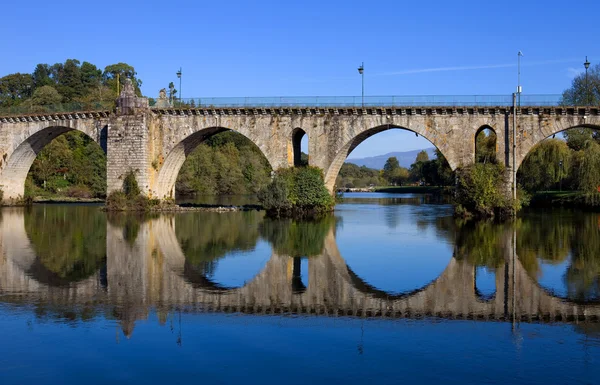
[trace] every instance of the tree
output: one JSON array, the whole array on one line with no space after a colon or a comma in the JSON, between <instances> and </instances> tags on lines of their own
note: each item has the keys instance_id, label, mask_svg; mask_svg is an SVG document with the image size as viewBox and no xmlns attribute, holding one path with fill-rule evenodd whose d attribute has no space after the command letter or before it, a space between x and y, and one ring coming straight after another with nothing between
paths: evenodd
<instances>
[{"instance_id":1,"label":"tree","mask_svg":"<svg viewBox=\"0 0 600 385\"><path fill-rule=\"evenodd\" d=\"M134 68L134 67L125 63L117 63L105 67L104 71L102 76L104 80L104 84L110 87L116 95L117 89L117 77L119 80L119 84L123 85L126 78L131 79L135 89L136 95L141 96L141 92L140 88L142 84L142 81L136 77L137 73Z\"/></svg>"},{"instance_id":2,"label":"tree","mask_svg":"<svg viewBox=\"0 0 600 385\"><path fill-rule=\"evenodd\" d=\"M568 146L564 141L557 139L546 139L535 146L526 157L523 162L518 171L518 183L522 185L527 191L535 191L546 190L555 185L567 177L571 166L571 152Z\"/></svg>"},{"instance_id":3,"label":"tree","mask_svg":"<svg viewBox=\"0 0 600 385\"><path fill-rule=\"evenodd\" d=\"M416 162L425 162L429 160L429 157L426 151L423 150L418 153L416 158Z\"/></svg>"},{"instance_id":4,"label":"tree","mask_svg":"<svg viewBox=\"0 0 600 385\"><path fill-rule=\"evenodd\" d=\"M386 180L390 183L394 183L394 179L397 174L398 170L400 167L398 159L395 157L392 157L388 158L384 166L383 171L383 175Z\"/></svg>"},{"instance_id":5,"label":"tree","mask_svg":"<svg viewBox=\"0 0 600 385\"><path fill-rule=\"evenodd\" d=\"M81 76L80 62L75 59L67 59L62 67L62 70L59 75L57 89L67 102L73 101L84 95L84 87Z\"/></svg>"},{"instance_id":6,"label":"tree","mask_svg":"<svg viewBox=\"0 0 600 385\"><path fill-rule=\"evenodd\" d=\"M45 86L53 86L57 83L50 77L50 68L48 64L38 64L35 69L32 75L33 79L34 86L36 89Z\"/></svg>"},{"instance_id":7,"label":"tree","mask_svg":"<svg viewBox=\"0 0 600 385\"><path fill-rule=\"evenodd\" d=\"M581 73L574 78L572 82L571 87L564 91L562 95L561 102L562 105L575 105L580 106L591 105L600 106L600 63L588 69L587 82L587 88L586 85L586 77L585 73Z\"/></svg>"},{"instance_id":8,"label":"tree","mask_svg":"<svg viewBox=\"0 0 600 385\"><path fill-rule=\"evenodd\" d=\"M0 78L0 106L14 106L19 104L31 96L33 91L33 79L31 75L27 74L15 73Z\"/></svg>"},{"instance_id":9,"label":"tree","mask_svg":"<svg viewBox=\"0 0 600 385\"><path fill-rule=\"evenodd\" d=\"M577 127L564 131L563 135L566 138L567 144L571 149L575 151L579 151L584 149L588 141L593 140L600 141L600 134L595 130L589 128L581 127Z\"/></svg>"},{"instance_id":10,"label":"tree","mask_svg":"<svg viewBox=\"0 0 600 385\"><path fill-rule=\"evenodd\" d=\"M31 99L31 104L34 105L44 106L47 105L57 104L61 102L63 98L55 88L49 85L45 85L35 90Z\"/></svg>"}]
</instances>

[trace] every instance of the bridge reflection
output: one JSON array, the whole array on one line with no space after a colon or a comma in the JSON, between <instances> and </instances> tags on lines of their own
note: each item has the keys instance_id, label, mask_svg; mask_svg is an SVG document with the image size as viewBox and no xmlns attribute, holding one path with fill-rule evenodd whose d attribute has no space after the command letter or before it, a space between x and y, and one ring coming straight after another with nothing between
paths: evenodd
<instances>
[{"instance_id":1,"label":"bridge reflection","mask_svg":"<svg viewBox=\"0 0 600 385\"><path fill-rule=\"evenodd\" d=\"M86 247L79 250L87 259L77 263L78 269L68 269L57 261L72 258L69 248L48 250L48 235L32 234L32 222L42 227L43 217L28 217L22 209L3 209L0 236L2 255L0 262L0 302L15 305L36 305L39 312L50 312L62 317L92 317L96 314L118 319L126 335L131 334L136 320L145 318L155 308L164 322L166 313L176 308L192 311L216 311L267 314L293 313L375 317L423 317L430 316L454 319L541 321L600 321L600 304L568 301L553 295L539 286L517 257L512 254L511 239L512 231L507 227L497 227L491 244L478 240L478 234L490 234L479 229L453 233L445 231L456 240L455 252L444 271L432 282L411 292L394 294L374 288L351 270L340 253L335 238L336 226L335 219L310 225L265 220L257 212L250 228L229 230L240 233L216 246L208 246L190 235L200 236L208 224L194 224L189 234L179 234L178 224L189 227L189 216L160 216L130 223L117 219L96 222L105 232L82 231L91 234ZM228 287L212 280L204 263L216 260L228 250L252 248L260 236L272 243L272 253L262 270L239 288ZM495 271L495 296L481 296L476 287L476 266L486 265ZM303 266L306 270L307 282L300 279ZM53 227L63 222L50 221ZM210 254L208 260L197 259ZM98 242L105 242L105 250Z\"/></svg>"}]
</instances>

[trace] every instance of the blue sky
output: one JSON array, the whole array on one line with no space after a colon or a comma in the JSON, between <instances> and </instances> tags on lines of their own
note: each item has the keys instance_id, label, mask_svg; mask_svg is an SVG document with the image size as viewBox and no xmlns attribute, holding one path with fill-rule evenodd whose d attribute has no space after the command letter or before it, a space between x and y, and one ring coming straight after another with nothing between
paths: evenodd
<instances>
[{"instance_id":1,"label":"blue sky","mask_svg":"<svg viewBox=\"0 0 600 385\"><path fill-rule=\"evenodd\" d=\"M250 2L154 1L117 1L87 2L79 1L43 2L37 1L4 2L1 10L5 16L0 26L2 56L0 74L32 71L37 63L63 62L67 57L91 62L101 67L118 62L126 62L134 66L143 82L144 95L157 97L159 89L176 80L175 71L183 67L182 97L231 96L297 96L360 95L360 77L356 68L365 61L365 95L469 95L510 94L515 90L517 78L517 51L523 50L521 77L524 94L558 94L569 86L574 75L583 70L585 55L594 64L600 60L598 33L594 18L600 11L600 2L584 0L573 4L555 1L456 2L436 1L409 2L395 1L254 1ZM351 158L426 147L429 143L410 134L394 130L373 137L357 148Z\"/></svg>"}]
</instances>

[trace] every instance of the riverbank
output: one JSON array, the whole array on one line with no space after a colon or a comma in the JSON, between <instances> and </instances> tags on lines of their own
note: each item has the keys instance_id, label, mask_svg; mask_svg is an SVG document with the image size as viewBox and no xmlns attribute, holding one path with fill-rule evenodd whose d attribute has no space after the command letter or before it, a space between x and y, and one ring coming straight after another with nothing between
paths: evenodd
<instances>
[{"instance_id":1,"label":"riverbank","mask_svg":"<svg viewBox=\"0 0 600 385\"><path fill-rule=\"evenodd\" d=\"M435 186L388 186L384 187L377 187L372 191L383 193L395 193L399 194L403 193L424 194L440 194L444 192L445 187Z\"/></svg>"},{"instance_id":2,"label":"riverbank","mask_svg":"<svg viewBox=\"0 0 600 385\"><path fill-rule=\"evenodd\" d=\"M529 207L534 208L566 207L571 208L575 208L596 210L600 210L600 202L596 203L590 202L583 193L576 191L544 191L533 194L530 202Z\"/></svg>"}]
</instances>

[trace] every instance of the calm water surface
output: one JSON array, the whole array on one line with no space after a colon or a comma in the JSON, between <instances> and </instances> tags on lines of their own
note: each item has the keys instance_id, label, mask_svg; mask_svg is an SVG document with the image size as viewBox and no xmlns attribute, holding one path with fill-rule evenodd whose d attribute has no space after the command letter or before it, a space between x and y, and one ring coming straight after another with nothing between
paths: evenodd
<instances>
[{"instance_id":1,"label":"calm water surface","mask_svg":"<svg viewBox=\"0 0 600 385\"><path fill-rule=\"evenodd\" d=\"M424 195L348 194L331 218L310 222L265 219L261 212L208 213L204 212L149 216L107 215L94 206L37 205L29 209L2 209L0 223L0 384L58 383L62 384L190 382L223 383L443 383L594 384L600 377L600 214L571 211L531 211L512 224L468 223L453 220L451 207Z\"/></svg>"}]
</instances>

